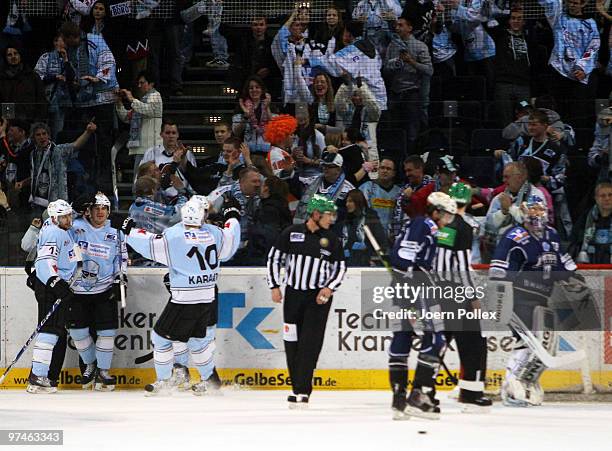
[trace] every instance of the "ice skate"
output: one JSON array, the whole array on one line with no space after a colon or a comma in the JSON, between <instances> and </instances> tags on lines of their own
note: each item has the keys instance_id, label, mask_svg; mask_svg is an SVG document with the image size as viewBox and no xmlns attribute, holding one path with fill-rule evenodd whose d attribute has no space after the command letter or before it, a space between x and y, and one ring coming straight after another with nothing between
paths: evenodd
<instances>
[{"instance_id":1,"label":"ice skate","mask_svg":"<svg viewBox=\"0 0 612 451\"><path fill-rule=\"evenodd\" d=\"M99 369L96 374L95 381L94 389L97 391L103 391L107 392L115 390L116 382L116 377L109 374L108 370Z\"/></svg>"},{"instance_id":2,"label":"ice skate","mask_svg":"<svg viewBox=\"0 0 612 451\"><path fill-rule=\"evenodd\" d=\"M175 389L179 391L186 391L190 390L191 386L190 379L189 370L186 366L179 364L175 363L173 369L172 375L170 381L171 386Z\"/></svg>"},{"instance_id":3,"label":"ice skate","mask_svg":"<svg viewBox=\"0 0 612 451\"><path fill-rule=\"evenodd\" d=\"M393 388L392 411L392 419L398 421L404 420L408 420L411 416L406 412L407 402L407 395L405 387L401 387L397 385Z\"/></svg>"},{"instance_id":4,"label":"ice skate","mask_svg":"<svg viewBox=\"0 0 612 451\"><path fill-rule=\"evenodd\" d=\"M28 393L35 394L42 394L57 393L57 387L52 386L51 381L47 377L41 376L37 376L31 373L28 379L28 384L26 390Z\"/></svg>"},{"instance_id":5,"label":"ice skate","mask_svg":"<svg viewBox=\"0 0 612 451\"><path fill-rule=\"evenodd\" d=\"M434 404L428 394L423 393L421 389L413 389L410 394L407 401L408 405L407 409L406 409L409 414L417 417L434 420L440 419L440 408Z\"/></svg>"},{"instance_id":6,"label":"ice skate","mask_svg":"<svg viewBox=\"0 0 612 451\"><path fill-rule=\"evenodd\" d=\"M294 410L308 409L309 395L304 395L300 394L296 395L293 394L288 396L287 400L289 409Z\"/></svg>"},{"instance_id":7,"label":"ice skate","mask_svg":"<svg viewBox=\"0 0 612 451\"><path fill-rule=\"evenodd\" d=\"M94 388L94 383L97 372L97 363L94 361L93 363L87 364L85 369L82 375L82 389L86 390Z\"/></svg>"},{"instance_id":8,"label":"ice skate","mask_svg":"<svg viewBox=\"0 0 612 451\"><path fill-rule=\"evenodd\" d=\"M159 380L145 386L145 397L162 396L170 396L172 387L169 379L164 380Z\"/></svg>"},{"instance_id":9,"label":"ice skate","mask_svg":"<svg viewBox=\"0 0 612 451\"><path fill-rule=\"evenodd\" d=\"M191 390L194 395L199 396L216 396L221 395L220 390L214 387L214 385L209 382L209 380L201 381L191 386Z\"/></svg>"},{"instance_id":10,"label":"ice skate","mask_svg":"<svg viewBox=\"0 0 612 451\"><path fill-rule=\"evenodd\" d=\"M461 407L461 411L464 413L489 413L492 405L492 401L488 398L484 396L482 392L475 392L461 389L458 399L458 403L459 403Z\"/></svg>"}]
</instances>

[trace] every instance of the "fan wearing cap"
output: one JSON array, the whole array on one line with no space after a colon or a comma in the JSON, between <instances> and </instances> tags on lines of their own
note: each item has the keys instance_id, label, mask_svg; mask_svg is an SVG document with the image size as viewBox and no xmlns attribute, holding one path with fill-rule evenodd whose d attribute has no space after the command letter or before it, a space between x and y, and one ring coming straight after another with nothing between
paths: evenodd
<instances>
[{"instance_id":1,"label":"fan wearing cap","mask_svg":"<svg viewBox=\"0 0 612 451\"><path fill-rule=\"evenodd\" d=\"M211 206L203 195L190 199L181 209L182 222L167 229L160 235L153 234L141 229L136 229L134 221L130 218L125 219L122 229L127 236L127 243L137 252L146 258L168 266L171 297L153 328L152 337L156 375L156 381L145 386L145 396L168 394L174 385L171 380L174 361L173 340L186 343L194 364L201 376L201 382L192 386L192 393L199 396L206 393L207 380L214 373L215 327L217 316L216 294L215 289L220 272L220 263L230 260L238 249L240 242L240 203L234 198L226 194L220 211L224 219L224 228L205 223Z\"/></svg>"},{"instance_id":2,"label":"fan wearing cap","mask_svg":"<svg viewBox=\"0 0 612 451\"><path fill-rule=\"evenodd\" d=\"M67 304L73 295L69 282L75 273L80 256L76 243L68 232L72 225L72 207L63 199L49 203L47 210L49 217L43 225L39 235L37 246L37 257L34 264L36 275L34 286L35 294L38 305L38 322L42 321L51 310L57 299L63 300L55 311L47 320L40 330L35 342L32 360L32 369L26 390L30 393L52 393L57 391L56 384L49 380L49 368L54 348L60 336L65 333L65 319Z\"/></svg>"},{"instance_id":3,"label":"fan wearing cap","mask_svg":"<svg viewBox=\"0 0 612 451\"><path fill-rule=\"evenodd\" d=\"M284 296L283 315L284 324L283 335L288 368L292 383L293 394L288 397L289 407L294 408L307 406L312 390L312 377L322 347L327 319L334 291L338 289L346 272L342 243L336 235L329 230L336 219L337 206L330 198L315 194L309 201L307 207L308 218L306 223L289 226L280 235L268 255L267 267L268 271L267 280L272 293L272 302L281 303L283 299L281 285L286 284ZM285 267L285 277L281 278L281 267Z\"/></svg>"},{"instance_id":4,"label":"fan wearing cap","mask_svg":"<svg viewBox=\"0 0 612 451\"><path fill-rule=\"evenodd\" d=\"M440 356L444 354L446 343L443 328L433 327L425 321L426 331L422 339L422 344L412 390L408 399L406 397L408 382L408 359L415 333L409 322L405 319L393 333L393 337L389 352L389 367L390 381L393 392L392 410L394 419L407 419L411 415L427 418L438 418L440 411L435 398L435 380L440 364ZM407 222L398 236L390 253L390 262L396 275L394 283L431 286L435 281L432 272L437 247L438 231L453 221L457 210L456 202L445 193L436 192L428 195L426 214ZM416 299L419 309L429 309L429 305L421 299ZM412 305L405 305L406 300L396 300L397 305L409 309Z\"/></svg>"},{"instance_id":5,"label":"fan wearing cap","mask_svg":"<svg viewBox=\"0 0 612 451\"><path fill-rule=\"evenodd\" d=\"M473 237L474 226L467 222L465 215L466 206L470 203L472 195L470 187L464 183L460 182L452 185L449 191L449 195L457 204L457 213L451 223L441 228L437 236L437 252L434 265L437 274L447 286L458 287L471 287L476 292L471 263L471 250L474 242ZM460 391L458 400L462 407L462 412L483 412L493 403L483 395L486 370L487 347L485 338L481 334L479 319L470 319L462 318L446 322L446 339L448 343L455 338L461 365L460 378L458 384ZM472 310L480 308L480 300L475 296L462 300L462 308Z\"/></svg>"},{"instance_id":6,"label":"fan wearing cap","mask_svg":"<svg viewBox=\"0 0 612 451\"><path fill-rule=\"evenodd\" d=\"M83 259L83 270L80 278L74 284L74 296L67 312L67 325L71 337L79 354L86 366L82 375L82 385L84 389L91 388L100 391L113 391L117 380L109 374L113 355L114 339L118 326L118 311L120 275L127 269L127 249L121 232L111 226L109 219L111 203L105 194L97 192L84 207L86 211L82 217L75 219L70 234L79 245ZM97 340L93 340L89 330L96 330Z\"/></svg>"},{"instance_id":7,"label":"fan wearing cap","mask_svg":"<svg viewBox=\"0 0 612 451\"><path fill-rule=\"evenodd\" d=\"M505 302L512 302L514 312L527 328L533 332L550 354L556 355L558 338L554 329L549 327L550 321L544 318L554 319L554 313L547 306L555 281L567 279L575 273L576 266L571 257L561 249L560 239L555 229L547 225L547 209L542 197L531 195L521 205L524 220L521 225L514 226L504 234L496 248L490 267L488 285L499 292L496 282L512 284L512 290L506 290L506 294L510 296ZM547 367L520 341L508 361L505 381L502 386L502 400L505 405L525 407L542 404L544 395L538 379ZM548 338L543 339L545 331Z\"/></svg>"},{"instance_id":8,"label":"fan wearing cap","mask_svg":"<svg viewBox=\"0 0 612 451\"><path fill-rule=\"evenodd\" d=\"M343 169L343 158L339 153L323 152L321 159L321 163L323 170L323 174L312 179L306 180L306 187L298 205L295 217L294 222L298 223L305 222L308 217L307 206L315 194L324 196L337 204L339 220L343 220L346 213L346 197L349 191L356 189L347 179Z\"/></svg>"}]
</instances>

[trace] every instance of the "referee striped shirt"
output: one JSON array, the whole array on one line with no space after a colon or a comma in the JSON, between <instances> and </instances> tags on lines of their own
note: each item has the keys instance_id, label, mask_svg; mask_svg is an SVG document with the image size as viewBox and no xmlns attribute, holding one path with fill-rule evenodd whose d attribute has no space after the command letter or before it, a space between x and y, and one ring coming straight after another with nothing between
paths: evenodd
<instances>
[{"instance_id":1,"label":"referee striped shirt","mask_svg":"<svg viewBox=\"0 0 612 451\"><path fill-rule=\"evenodd\" d=\"M340 286L346 272L343 249L340 241L334 233L328 230L320 229L314 232L309 231L305 224L297 224L288 227L282 232L274 246L269 251L267 263L267 281L270 288L278 288L284 283L296 290L314 290L326 287L334 291ZM281 269L284 265L286 274L281 279Z\"/></svg>"},{"instance_id":2,"label":"referee striped shirt","mask_svg":"<svg viewBox=\"0 0 612 451\"><path fill-rule=\"evenodd\" d=\"M437 242L436 254L433 265L433 269L440 280L466 286L474 287L473 276L473 271L471 265L471 253L473 230L471 226L457 213L453 222L447 226L439 230L436 238Z\"/></svg>"}]
</instances>

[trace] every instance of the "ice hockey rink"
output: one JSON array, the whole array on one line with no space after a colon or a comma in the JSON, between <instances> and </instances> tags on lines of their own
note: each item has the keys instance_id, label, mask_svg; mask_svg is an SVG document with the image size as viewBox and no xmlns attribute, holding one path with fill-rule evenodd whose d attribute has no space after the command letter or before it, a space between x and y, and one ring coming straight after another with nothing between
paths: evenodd
<instances>
[{"instance_id":1,"label":"ice hockey rink","mask_svg":"<svg viewBox=\"0 0 612 451\"><path fill-rule=\"evenodd\" d=\"M169 450L182 449L255 450L333 449L338 450L469 450L511 449L516 450L583 450L610 449L612 442L612 403L592 402L549 402L538 408L507 408L496 402L490 414L463 414L447 393L441 393L442 418L438 421L411 418L407 421L391 421L390 393L385 391L326 391L314 392L309 410L289 410L284 402L286 392L274 390L236 390L225 387L221 396L196 397L189 393L176 393L169 397L145 398L142 391L117 391L113 393L84 392L68 390L49 395L30 395L20 390L0 390L0 429L60 429L64 431L64 449L95 450ZM15 449L27 449L31 446L20 446Z\"/></svg>"}]
</instances>

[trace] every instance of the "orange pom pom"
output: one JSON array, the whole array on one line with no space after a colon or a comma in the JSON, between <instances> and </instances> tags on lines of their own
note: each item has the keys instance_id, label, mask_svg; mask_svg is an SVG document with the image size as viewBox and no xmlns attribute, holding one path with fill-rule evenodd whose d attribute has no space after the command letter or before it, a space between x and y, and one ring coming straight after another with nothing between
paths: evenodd
<instances>
[{"instance_id":1,"label":"orange pom pom","mask_svg":"<svg viewBox=\"0 0 612 451\"><path fill-rule=\"evenodd\" d=\"M283 114L274 117L266 124L264 134L264 139L271 144L276 144L281 143L288 137L294 133L297 128L297 121L292 115Z\"/></svg>"}]
</instances>

